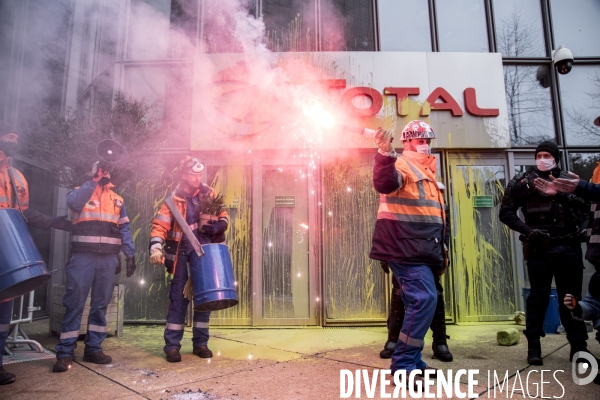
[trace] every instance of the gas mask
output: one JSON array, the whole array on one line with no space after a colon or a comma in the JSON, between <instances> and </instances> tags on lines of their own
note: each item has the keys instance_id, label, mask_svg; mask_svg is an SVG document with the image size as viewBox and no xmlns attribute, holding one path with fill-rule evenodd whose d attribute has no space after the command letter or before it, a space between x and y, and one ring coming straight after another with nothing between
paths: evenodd
<instances>
[{"instance_id":1,"label":"gas mask","mask_svg":"<svg viewBox=\"0 0 600 400\"><path fill-rule=\"evenodd\" d=\"M431 146L427 144L422 144L420 145L415 145L414 147L417 153L428 155L432 154L431 153Z\"/></svg>"},{"instance_id":2,"label":"gas mask","mask_svg":"<svg viewBox=\"0 0 600 400\"><path fill-rule=\"evenodd\" d=\"M549 171L553 169L557 166L556 162L554 158L550 159L537 159L536 162L537 168L541 171L546 172L544 171Z\"/></svg>"},{"instance_id":3,"label":"gas mask","mask_svg":"<svg viewBox=\"0 0 600 400\"><path fill-rule=\"evenodd\" d=\"M4 152L4 153L7 157L11 157L15 155L17 151L18 144L14 142L4 141L0 141L0 151Z\"/></svg>"}]
</instances>

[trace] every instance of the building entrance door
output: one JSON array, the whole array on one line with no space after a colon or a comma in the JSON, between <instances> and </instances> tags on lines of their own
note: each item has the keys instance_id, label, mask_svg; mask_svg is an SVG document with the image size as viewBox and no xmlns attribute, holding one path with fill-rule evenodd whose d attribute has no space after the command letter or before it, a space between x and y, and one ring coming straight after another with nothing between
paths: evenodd
<instances>
[{"instance_id":1,"label":"building entrance door","mask_svg":"<svg viewBox=\"0 0 600 400\"><path fill-rule=\"evenodd\" d=\"M261 266L253 270L253 325L317 325L317 284L315 262L315 247L316 213L314 197L308 194L314 192L314 175L307 172L304 166L262 161L253 166L253 181L258 183L253 191L254 204L261 204L253 209L253 265Z\"/></svg>"},{"instance_id":2,"label":"building entrance door","mask_svg":"<svg viewBox=\"0 0 600 400\"><path fill-rule=\"evenodd\" d=\"M507 181L511 177L504 154L491 154L463 153L447 155L451 185L450 200L451 230L451 268L455 297L455 304L457 321L469 322L506 320L516 311L516 275L511 251L510 230L499 221L498 213Z\"/></svg>"}]
</instances>

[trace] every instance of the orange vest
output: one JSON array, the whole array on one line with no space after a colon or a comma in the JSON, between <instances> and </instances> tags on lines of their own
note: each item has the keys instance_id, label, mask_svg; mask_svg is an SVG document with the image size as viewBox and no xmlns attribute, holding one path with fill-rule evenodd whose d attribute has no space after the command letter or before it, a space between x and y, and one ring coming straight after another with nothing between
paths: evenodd
<instances>
[{"instance_id":1,"label":"orange vest","mask_svg":"<svg viewBox=\"0 0 600 400\"><path fill-rule=\"evenodd\" d=\"M13 179L18 193L22 212L28 209L29 203L29 198L28 185L22 173L14 168L11 168L6 158L6 160L0 161L0 208L18 208L19 206L14 193L13 183L10 178L9 167L11 170Z\"/></svg>"},{"instance_id":2,"label":"orange vest","mask_svg":"<svg viewBox=\"0 0 600 400\"><path fill-rule=\"evenodd\" d=\"M121 246L121 237L119 228L119 224L127 222L130 220L120 221L120 215L123 204L123 198L111 190L112 185L108 185L104 187L97 186L92 195L80 212L76 212L72 211L72 217L71 248L73 252L119 253Z\"/></svg>"},{"instance_id":3,"label":"orange vest","mask_svg":"<svg viewBox=\"0 0 600 400\"><path fill-rule=\"evenodd\" d=\"M447 264L447 254L444 243L445 239L446 219L443 195L437 184L435 177L435 157L405 150L392 165L390 158L377 154L374 169L374 183L377 190L381 190L380 201L371 247L370 258L410 265L426 265L436 268L445 268ZM396 171L399 187L393 184L390 174L392 166Z\"/></svg>"},{"instance_id":4,"label":"orange vest","mask_svg":"<svg viewBox=\"0 0 600 400\"><path fill-rule=\"evenodd\" d=\"M398 158L395 165L403 180L403 185L400 190L386 195L381 194L377 219L390 219L400 221L424 223L423 230L429 230L428 224L444 226L445 216L443 196L437 185L434 172L435 168L435 158L430 156L433 164L425 169L418 161L417 157L424 156L413 152L407 152ZM429 237L427 236L419 236L420 232L413 232L414 237Z\"/></svg>"},{"instance_id":5,"label":"orange vest","mask_svg":"<svg viewBox=\"0 0 600 400\"><path fill-rule=\"evenodd\" d=\"M152 228L150 236L150 247L158 243L164 245L165 257L165 265L168 271L174 274L177 260L179 245L183 236L183 231L173 217L171 212L165 202L163 202L157 214L152 222ZM177 189L173 193L173 201L181 214L185 219L187 211L187 204L185 199L176 195ZM202 190L206 192L201 194L201 190L197 190L193 196L207 195L208 196L216 196L216 191L207 185L203 185ZM217 216L219 220L223 220L229 223L229 219L227 211L224 208ZM193 232L200 227L195 224L195 226L189 225Z\"/></svg>"}]
</instances>

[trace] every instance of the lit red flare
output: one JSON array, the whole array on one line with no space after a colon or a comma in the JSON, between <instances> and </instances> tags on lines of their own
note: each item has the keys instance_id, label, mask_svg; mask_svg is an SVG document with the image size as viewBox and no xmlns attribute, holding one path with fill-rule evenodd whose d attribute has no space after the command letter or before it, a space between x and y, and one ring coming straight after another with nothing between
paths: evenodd
<instances>
[{"instance_id":1,"label":"lit red flare","mask_svg":"<svg viewBox=\"0 0 600 400\"><path fill-rule=\"evenodd\" d=\"M306 104L303 105L302 108L304 115L312 119L313 122L318 126L327 129L333 128L335 122L332 114L325 110L322 106L317 100L313 99L309 99Z\"/></svg>"}]
</instances>

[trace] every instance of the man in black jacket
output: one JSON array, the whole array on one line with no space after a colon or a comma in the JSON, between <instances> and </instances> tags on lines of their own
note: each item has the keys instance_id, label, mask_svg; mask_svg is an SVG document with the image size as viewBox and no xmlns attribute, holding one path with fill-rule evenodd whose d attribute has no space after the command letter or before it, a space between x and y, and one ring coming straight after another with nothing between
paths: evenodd
<instances>
[{"instance_id":1,"label":"man in black jacket","mask_svg":"<svg viewBox=\"0 0 600 400\"><path fill-rule=\"evenodd\" d=\"M540 144L535 150L536 167L531 167L524 173L517 174L508 185L503 198L499 216L501 221L512 229L521 233L521 239L524 243L524 252L527 263L527 270L531 286L531 291L526 303L526 329L524 333L528 340L528 362L533 365L542 365L540 337L544 337L543 324L550 295L552 280L554 276L559 298L563 299L568 292L580 298L583 275L583 265L581 244L586 238L586 217L587 205L579 198L573 195L560 194L552 197L541 194L535 187L534 182L535 178L550 181L551 177L557 178L566 176L557 165L560 157L559 149L553 142L547 141ZM559 309L561 321L567 333L567 338L571 345L571 359L575 353L586 349L587 331L584 323L573 319L568 309L561 303ZM516 215L520 208L525 218L525 223Z\"/></svg>"}]
</instances>

